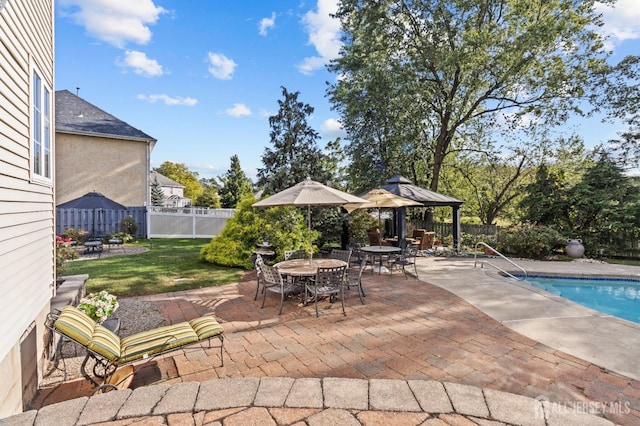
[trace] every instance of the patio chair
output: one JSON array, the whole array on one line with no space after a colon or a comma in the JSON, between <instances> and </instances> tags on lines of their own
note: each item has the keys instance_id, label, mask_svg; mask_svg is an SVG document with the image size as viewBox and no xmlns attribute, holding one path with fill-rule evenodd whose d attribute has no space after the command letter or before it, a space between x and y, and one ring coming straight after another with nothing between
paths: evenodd
<instances>
[{"instance_id":1,"label":"patio chair","mask_svg":"<svg viewBox=\"0 0 640 426\"><path fill-rule=\"evenodd\" d=\"M275 293L280 295L280 303L279 316L282 312L285 297L300 290L300 286L294 281L290 281L284 280L281 274L275 267L267 265L263 265L262 270L264 283L263 298L261 309L264 307L267 292Z\"/></svg>"},{"instance_id":2,"label":"patio chair","mask_svg":"<svg viewBox=\"0 0 640 426\"><path fill-rule=\"evenodd\" d=\"M284 253L284 260L302 259L307 258L307 253L303 250L285 250Z\"/></svg>"},{"instance_id":3,"label":"patio chair","mask_svg":"<svg viewBox=\"0 0 640 426\"><path fill-rule=\"evenodd\" d=\"M67 339L85 348L87 354L81 365L81 374L95 386L99 386L112 383L113 377L120 367L141 360L145 360L196 344L208 343L209 348L214 347L220 347L221 367L224 363L223 356L223 349L224 339L222 326L212 316L206 316L167 326L160 327L121 338L116 334L105 327L97 323L81 310L73 306L66 306L62 310L54 309L46 317L45 326L53 332L62 336L62 340ZM87 371L87 364L89 360L94 360L93 372L96 377L104 380L100 383L92 378ZM219 346L212 346L211 341L214 337L219 340Z\"/></svg>"},{"instance_id":4,"label":"patio chair","mask_svg":"<svg viewBox=\"0 0 640 426\"><path fill-rule=\"evenodd\" d=\"M263 259L261 255L257 253L255 262L256 278L256 292L254 297L254 301L258 299L257 298L260 288L264 286L264 282L262 268L265 264Z\"/></svg>"},{"instance_id":5,"label":"patio chair","mask_svg":"<svg viewBox=\"0 0 640 426\"><path fill-rule=\"evenodd\" d=\"M389 268L392 274L394 268L402 268L405 279L407 279L407 273L406 268L413 266L416 278L418 278L418 273L416 264L417 250L412 247L406 247L401 254L397 255L391 257L389 261Z\"/></svg>"},{"instance_id":6,"label":"patio chair","mask_svg":"<svg viewBox=\"0 0 640 426\"><path fill-rule=\"evenodd\" d=\"M412 235L413 238L417 240L413 247L422 252L423 251L433 248L434 239L435 235L435 232L430 232L425 229L414 229Z\"/></svg>"},{"instance_id":7,"label":"patio chair","mask_svg":"<svg viewBox=\"0 0 640 426\"><path fill-rule=\"evenodd\" d=\"M390 246L391 244L383 239L379 230L375 230L373 231L368 231L368 235L369 241L371 246Z\"/></svg>"},{"instance_id":8,"label":"patio chair","mask_svg":"<svg viewBox=\"0 0 640 426\"><path fill-rule=\"evenodd\" d=\"M339 294L341 300L343 315L346 315L344 304L344 284L346 277L347 266L330 268L318 268L315 277L305 284L304 295L304 305L307 305L308 293L312 294L314 298L316 317L319 317L318 306L318 299L322 296L329 296L331 302L335 302L335 297Z\"/></svg>"},{"instance_id":9,"label":"patio chair","mask_svg":"<svg viewBox=\"0 0 640 426\"><path fill-rule=\"evenodd\" d=\"M358 269L351 269L347 274L347 278L344 283L349 291L352 286L356 288L361 302L364 306L364 301L363 297L366 297L362 285L362 275L369 262L368 256L365 254L362 258Z\"/></svg>"},{"instance_id":10,"label":"patio chair","mask_svg":"<svg viewBox=\"0 0 640 426\"><path fill-rule=\"evenodd\" d=\"M343 250L341 249L332 249L329 255L329 258L334 259L341 260L347 263L347 265L350 265L350 261L352 253L352 249Z\"/></svg>"}]
</instances>

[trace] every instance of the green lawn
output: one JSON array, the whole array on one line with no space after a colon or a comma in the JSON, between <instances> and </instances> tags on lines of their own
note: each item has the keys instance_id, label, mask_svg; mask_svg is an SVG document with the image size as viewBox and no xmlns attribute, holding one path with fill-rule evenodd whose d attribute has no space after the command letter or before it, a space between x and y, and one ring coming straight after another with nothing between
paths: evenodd
<instances>
[{"instance_id":1,"label":"green lawn","mask_svg":"<svg viewBox=\"0 0 640 426\"><path fill-rule=\"evenodd\" d=\"M216 266L199 260L199 250L211 240L209 239L154 239L141 241L134 244L128 244L127 247L142 246L149 248L149 252L129 255L116 256L99 259L72 261L66 263L64 275L88 274L87 293L104 290L121 297L170 292L227 284L239 281L244 270Z\"/></svg>"}]
</instances>

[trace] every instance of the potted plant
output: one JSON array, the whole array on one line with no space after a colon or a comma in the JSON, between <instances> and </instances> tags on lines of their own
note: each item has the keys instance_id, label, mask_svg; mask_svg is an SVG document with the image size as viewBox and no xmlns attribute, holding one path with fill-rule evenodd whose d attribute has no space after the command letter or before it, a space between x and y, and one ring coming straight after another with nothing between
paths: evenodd
<instances>
[{"instance_id":1,"label":"potted plant","mask_svg":"<svg viewBox=\"0 0 640 426\"><path fill-rule=\"evenodd\" d=\"M83 311L96 322L103 323L108 317L112 315L119 306L116 296L110 294L106 291L103 290L98 293L92 293L81 299L78 308Z\"/></svg>"}]
</instances>

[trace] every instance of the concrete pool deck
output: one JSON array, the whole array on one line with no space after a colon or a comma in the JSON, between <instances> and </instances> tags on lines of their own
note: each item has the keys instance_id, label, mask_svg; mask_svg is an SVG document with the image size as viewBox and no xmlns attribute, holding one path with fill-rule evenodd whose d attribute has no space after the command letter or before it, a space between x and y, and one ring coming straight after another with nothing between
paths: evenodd
<instances>
[{"instance_id":1,"label":"concrete pool deck","mask_svg":"<svg viewBox=\"0 0 640 426\"><path fill-rule=\"evenodd\" d=\"M602 313L525 284L505 279L496 268L485 264L490 263L506 271L515 273L520 271L505 260L498 258L478 258L476 263L473 258L435 257L426 262L420 262L419 269L422 279L454 293L512 330L552 347L631 378L640 380L640 324L635 323ZM599 276L640 278L640 267L583 261L553 262L522 260L513 260L516 264L524 268L528 274L550 274L572 276Z\"/></svg>"}]
</instances>

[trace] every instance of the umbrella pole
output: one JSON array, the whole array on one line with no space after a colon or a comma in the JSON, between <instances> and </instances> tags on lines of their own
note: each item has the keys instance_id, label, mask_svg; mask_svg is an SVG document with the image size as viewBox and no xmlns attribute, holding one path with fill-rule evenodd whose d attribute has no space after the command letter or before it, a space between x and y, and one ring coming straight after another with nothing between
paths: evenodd
<instances>
[{"instance_id":1,"label":"umbrella pole","mask_svg":"<svg viewBox=\"0 0 640 426\"><path fill-rule=\"evenodd\" d=\"M312 262L312 252L311 233L311 222L310 209L310 205L308 205L308 241L309 239L308 245L309 263L311 266Z\"/></svg>"}]
</instances>

